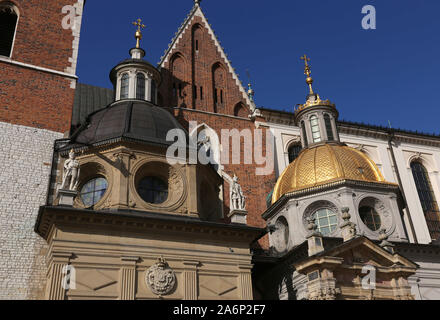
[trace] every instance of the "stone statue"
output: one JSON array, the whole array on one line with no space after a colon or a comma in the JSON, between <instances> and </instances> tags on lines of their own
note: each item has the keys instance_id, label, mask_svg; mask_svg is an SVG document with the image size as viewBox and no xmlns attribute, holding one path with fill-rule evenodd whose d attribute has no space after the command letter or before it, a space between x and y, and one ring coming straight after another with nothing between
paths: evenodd
<instances>
[{"instance_id":1,"label":"stone statue","mask_svg":"<svg viewBox=\"0 0 440 320\"><path fill-rule=\"evenodd\" d=\"M238 177L234 174L233 182L230 193L231 203L231 211L238 210L245 210L245 197L242 191L240 184L238 184Z\"/></svg>"},{"instance_id":2,"label":"stone statue","mask_svg":"<svg viewBox=\"0 0 440 320\"><path fill-rule=\"evenodd\" d=\"M64 164L64 168L62 184L60 189L63 190L77 191L79 181L80 169L80 164L78 160L76 160L76 156L73 150L71 150L69 154L69 159L66 160Z\"/></svg>"}]
</instances>

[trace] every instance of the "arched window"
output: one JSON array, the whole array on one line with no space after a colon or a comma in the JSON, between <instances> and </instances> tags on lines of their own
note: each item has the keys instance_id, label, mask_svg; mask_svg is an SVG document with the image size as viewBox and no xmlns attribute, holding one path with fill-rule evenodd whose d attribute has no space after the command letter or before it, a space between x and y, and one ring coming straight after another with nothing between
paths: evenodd
<instances>
[{"instance_id":1,"label":"arched window","mask_svg":"<svg viewBox=\"0 0 440 320\"><path fill-rule=\"evenodd\" d=\"M143 100L145 100L145 77L143 73L138 73L136 79L136 99Z\"/></svg>"},{"instance_id":2,"label":"arched window","mask_svg":"<svg viewBox=\"0 0 440 320\"><path fill-rule=\"evenodd\" d=\"M303 120L301 123L302 134L304 142L305 147L309 146L308 145L307 133L306 132L305 123Z\"/></svg>"},{"instance_id":3,"label":"arched window","mask_svg":"<svg viewBox=\"0 0 440 320\"><path fill-rule=\"evenodd\" d=\"M121 80L121 86L120 95L120 99L127 99L129 96L129 75L126 73L122 75Z\"/></svg>"},{"instance_id":4,"label":"arched window","mask_svg":"<svg viewBox=\"0 0 440 320\"><path fill-rule=\"evenodd\" d=\"M440 235L440 213L439 209L432 187L427 170L419 161L415 161L411 163L411 167L417 190L419 197L425 216L429 231L432 239L439 239Z\"/></svg>"},{"instance_id":5,"label":"arched window","mask_svg":"<svg viewBox=\"0 0 440 320\"><path fill-rule=\"evenodd\" d=\"M310 121L312 133L313 142L316 143L321 142L321 135L319 125L319 121L317 117L318 116L313 115L310 119Z\"/></svg>"},{"instance_id":6,"label":"arched window","mask_svg":"<svg viewBox=\"0 0 440 320\"><path fill-rule=\"evenodd\" d=\"M0 3L0 55L9 57L11 56L14 39L18 20L18 10L13 4L8 2L3 2L5 3Z\"/></svg>"},{"instance_id":7,"label":"arched window","mask_svg":"<svg viewBox=\"0 0 440 320\"><path fill-rule=\"evenodd\" d=\"M332 141L334 140L334 136L331 121L330 116L327 114L325 114L324 117L325 124L327 135L328 141Z\"/></svg>"},{"instance_id":8,"label":"arched window","mask_svg":"<svg viewBox=\"0 0 440 320\"><path fill-rule=\"evenodd\" d=\"M288 149L289 164L290 163L292 163L299 155L302 149L301 145L297 144L292 144Z\"/></svg>"}]
</instances>

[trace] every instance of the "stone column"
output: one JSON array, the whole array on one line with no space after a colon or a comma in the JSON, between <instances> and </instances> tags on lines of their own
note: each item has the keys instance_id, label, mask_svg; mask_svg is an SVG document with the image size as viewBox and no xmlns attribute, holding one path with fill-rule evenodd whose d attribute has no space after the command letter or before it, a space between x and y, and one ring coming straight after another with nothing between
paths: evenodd
<instances>
[{"instance_id":1,"label":"stone column","mask_svg":"<svg viewBox=\"0 0 440 320\"><path fill-rule=\"evenodd\" d=\"M136 276L136 265L140 258L138 257L121 257L122 267L120 273L120 300L135 300Z\"/></svg>"},{"instance_id":2,"label":"stone column","mask_svg":"<svg viewBox=\"0 0 440 320\"><path fill-rule=\"evenodd\" d=\"M252 283L251 275L252 265L239 265L239 279L238 279L240 299L243 300L253 300L253 296Z\"/></svg>"},{"instance_id":3,"label":"stone column","mask_svg":"<svg viewBox=\"0 0 440 320\"><path fill-rule=\"evenodd\" d=\"M197 268L200 262L196 261L184 261L183 283L184 295L183 299L186 300L198 300L198 283Z\"/></svg>"},{"instance_id":4,"label":"stone column","mask_svg":"<svg viewBox=\"0 0 440 320\"><path fill-rule=\"evenodd\" d=\"M46 290L46 300L66 300L66 287L63 283L64 279L67 275L63 273L63 268L69 264L72 257L72 253L61 252L57 252L52 254L52 259L50 267L49 272L48 282Z\"/></svg>"},{"instance_id":5,"label":"stone column","mask_svg":"<svg viewBox=\"0 0 440 320\"><path fill-rule=\"evenodd\" d=\"M145 99L150 102L153 100L152 93L152 78L151 80L152 75L148 75L148 77L146 77L146 84L145 86L146 90Z\"/></svg>"}]
</instances>

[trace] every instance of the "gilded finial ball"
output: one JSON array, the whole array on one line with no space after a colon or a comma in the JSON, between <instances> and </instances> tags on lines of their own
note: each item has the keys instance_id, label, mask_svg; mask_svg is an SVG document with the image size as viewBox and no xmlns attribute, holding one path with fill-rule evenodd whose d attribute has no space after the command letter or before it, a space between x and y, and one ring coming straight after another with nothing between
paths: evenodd
<instances>
[{"instance_id":1,"label":"gilded finial ball","mask_svg":"<svg viewBox=\"0 0 440 320\"><path fill-rule=\"evenodd\" d=\"M308 85L309 84L313 84L313 78L311 77L307 77L306 81Z\"/></svg>"}]
</instances>

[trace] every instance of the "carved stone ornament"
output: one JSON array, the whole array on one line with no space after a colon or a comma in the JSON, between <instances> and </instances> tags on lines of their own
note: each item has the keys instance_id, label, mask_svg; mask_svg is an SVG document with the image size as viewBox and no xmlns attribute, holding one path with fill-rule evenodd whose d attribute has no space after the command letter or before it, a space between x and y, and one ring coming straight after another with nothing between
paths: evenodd
<instances>
[{"instance_id":1,"label":"carved stone ornament","mask_svg":"<svg viewBox=\"0 0 440 320\"><path fill-rule=\"evenodd\" d=\"M158 260L158 262L148 269L145 278L147 284L153 293L159 296L164 296L170 294L173 290L175 286L176 282L176 277L175 273L168 265L168 264L161 256Z\"/></svg>"}]
</instances>

